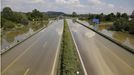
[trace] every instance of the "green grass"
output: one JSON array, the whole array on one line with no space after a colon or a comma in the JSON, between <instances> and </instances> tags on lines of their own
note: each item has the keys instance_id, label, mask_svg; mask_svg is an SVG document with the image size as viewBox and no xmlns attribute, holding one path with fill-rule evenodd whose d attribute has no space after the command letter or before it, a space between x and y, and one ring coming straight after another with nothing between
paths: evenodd
<instances>
[{"instance_id":1,"label":"green grass","mask_svg":"<svg viewBox=\"0 0 134 75\"><path fill-rule=\"evenodd\" d=\"M61 67L60 65L61 68L60 75L76 75L77 70L78 71L81 73L78 75L84 75L83 72L80 62L79 58L78 57L74 43L72 39L72 37L67 24L66 20L64 20L64 29L62 41L61 48L62 53L61 56L61 63L60 61Z\"/></svg>"}]
</instances>

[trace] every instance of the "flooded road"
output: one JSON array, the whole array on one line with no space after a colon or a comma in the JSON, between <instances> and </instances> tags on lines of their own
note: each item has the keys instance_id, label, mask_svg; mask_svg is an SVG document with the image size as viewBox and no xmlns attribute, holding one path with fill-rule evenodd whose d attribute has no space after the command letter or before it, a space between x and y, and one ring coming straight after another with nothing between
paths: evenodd
<instances>
[{"instance_id":1,"label":"flooded road","mask_svg":"<svg viewBox=\"0 0 134 75\"><path fill-rule=\"evenodd\" d=\"M129 47L133 49L134 49L134 35L133 35L126 33L114 31L109 31L105 29L103 30L100 31L100 32L106 35L107 35L118 42L120 42L120 43Z\"/></svg>"},{"instance_id":2,"label":"flooded road","mask_svg":"<svg viewBox=\"0 0 134 75\"><path fill-rule=\"evenodd\" d=\"M47 26L45 22L41 22L43 23L39 25L37 21L37 23L35 22L36 23L30 22L30 24L22 27L20 28L14 29L16 30L7 31L2 33L2 40L1 38L2 42L1 40L2 46L1 44L1 49L3 49L12 44L15 43L19 42L23 40L29 36L34 33L38 30L44 26Z\"/></svg>"},{"instance_id":3,"label":"flooded road","mask_svg":"<svg viewBox=\"0 0 134 75\"><path fill-rule=\"evenodd\" d=\"M67 22L68 20L69 27L71 31L73 36L76 43L81 56L86 69L88 75L134 75L134 55L131 53L125 50L119 46L108 40L98 34L83 26L77 23L73 23L72 20L68 19Z\"/></svg>"},{"instance_id":4,"label":"flooded road","mask_svg":"<svg viewBox=\"0 0 134 75\"><path fill-rule=\"evenodd\" d=\"M118 31L120 32L107 30L108 26L99 26L98 29L98 31L110 37L118 42L131 48L134 49L134 35L133 35L126 33L122 32ZM89 25L89 23L85 21L80 21L79 19L80 22L88 26L92 27L93 26Z\"/></svg>"},{"instance_id":5,"label":"flooded road","mask_svg":"<svg viewBox=\"0 0 134 75\"><path fill-rule=\"evenodd\" d=\"M2 63L2 75L53 75L55 74L56 60L59 52L60 42L62 36L63 30L63 20L57 20L59 21L55 21L50 25L42 30L25 41L15 47L3 54L2 53L1 61L2 59L1 65Z\"/></svg>"}]
</instances>

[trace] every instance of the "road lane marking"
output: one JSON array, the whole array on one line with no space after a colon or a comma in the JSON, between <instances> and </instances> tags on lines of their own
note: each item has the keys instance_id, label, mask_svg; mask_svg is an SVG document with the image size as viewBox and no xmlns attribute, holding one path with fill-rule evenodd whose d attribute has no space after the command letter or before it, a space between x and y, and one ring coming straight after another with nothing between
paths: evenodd
<instances>
[{"instance_id":1,"label":"road lane marking","mask_svg":"<svg viewBox=\"0 0 134 75\"><path fill-rule=\"evenodd\" d=\"M131 67L119 57L114 53L112 51L108 50L109 52L119 60L124 64L131 70L134 71L134 69ZM102 45L104 47L108 49L106 46ZM98 43L99 43L99 42L98 41ZM100 44L101 44L101 43L100 42Z\"/></svg>"},{"instance_id":2,"label":"road lane marking","mask_svg":"<svg viewBox=\"0 0 134 75\"><path fill-rule=\"evenodd\" d=\"M70 26L69 29L71 33L74 43L76 47L77 52L80 59L80 61L82 65L84 72L85 75L88 75L86 69L85 70L85 65L84 64L81 56L77 45L75 39L74 41L74 37L70 29ZM68 25L69 27L69 24Z\"/></svg>"},{"instance_id":3,"label":"road lane marking","mask_svg":"<svg viewBox=\"0 0 134 75\"><path fill-rule=\"evenodd\" d=\"M133 68L129 65L123 60L119 57L113 52L109 50L108 51L120 61L127 66L130 70L134 71L134 68ZM107 46L101 45L104 47L108 49L110 48L105 47ZM99 42L98 42L98 43L102 44Z\"/></svg>"},{"instance_id":4,"label":"road lane marking","mask_svg":"<svg viewBox=\"0 0 134 75\"><path fill-rule=\"evenodd\" d=\"M85 70L85 65L84 64L81 56L77 45L74 39L74 37L72 33L71 32L74 42L74 43L76 47L77 52L81 62L85 75L88 75L86 69Z\"/></svg>"},{"instance_id":5,"label":"road lane marking","mask_svg":"<svg viewBox=\"0 0 134 75\"><path fill-rule=\"evenodd\" d=\"M29 48L32 48L33 44L34 46L37 41L38 41L39 37L35 42L30 45L24 52L15 59L13 60L15 61L11 62L12 63L8 65L2 72L2 74L5 72L17 61L29 50L31 49Z\"/></svg>"},{"instance_id":6,"label":"road lane marking","mask_svg":"<svg viewBox=\"0 0 134 75\"><path fill-rule=\"evenodd\" d=\"M51 75L55 75L55 73L56 61L58 59L56 59L58 56L59 51L62 38L63 32L63 25L62 28L62 33L60 37L59 42L57 48L55 57L52 69L51 74Z\"/></svg>"},{"instance_id":7,"label":"road lane marking","mask_svg":"<svg viewBox=\"0 0 134 75\"><path fill-rule=\"evenodd\" d=\"M32 47L40 38L40 37L36 39L35 42L34 42L26 49L24 49L26 50L22 53L11 62L1 73L3 74L4 73L12 66L13 66L13 64L21 58L31 47L32 49ZM52 26L51 25L51 27L52 27ZM50 28L49 27L49 29L50 29Z\"/></svg>"},{"instance_id":8,"label":"road lane marking","mask_svg":"<svg viewBox=\"0 0 134 75\"><path fill-rule=\"evenodd\" d=\"M30 69L29 67L27 70L26 68L26 72L25 70L24 75L27 75Z\"/></svg>"}]
</instances>

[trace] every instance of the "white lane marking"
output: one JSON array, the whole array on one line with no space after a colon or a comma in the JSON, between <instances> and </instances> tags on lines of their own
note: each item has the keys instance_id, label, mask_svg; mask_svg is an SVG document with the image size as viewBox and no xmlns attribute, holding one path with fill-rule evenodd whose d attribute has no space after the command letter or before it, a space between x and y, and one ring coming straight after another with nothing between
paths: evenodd
<instances>
[{"instance_id":1,"label":"white lane marking","mask_svg":"<svg viewBox=\"0 0 134 75\"><path fill-rule=\"evenodd\" d=\"M41 38L38 38L35 42L30 45L26 50L15 59L13 60L15 61L11 62L12 63L8 65L2 72L3 74L5 72L17 61L29 50L30 50L30 47L31 49L34 44L35 46L35 44L38 40L39 39Z\"/></svg>"},{"instance_id":2,"label":"white lane marking","mask_svg":"<svg viewBox=\"0 0 134 75\"><path fill-rule=\"evenodd\" d=\"M47 42L45 42L43 46L45 48L47 44Z\"/></svg>"},{"instance_id":3,"label":"white lane marking","mask_svg":"<svg viewBox=\"0 0 134 75\"><path fill-rule=\"evenodd\" d=\"M27 75L30 69L29 67L27 70L26 68L26 72L25 70L24 75Z\"/></svg>"},{"instance_id":4,"label":"white lane marking","mask_svg":"<svg viewBox=\"0 0 134 75\"><path fill-rule=\"evenodd\" d=\"M56 59L58 56L59 51L61 42L62 37L63 33L63 26L62 28L62 33L60 38L59 41L57 48L57 49L54 61L51 73L51 75L55 75L55 73L56 61L58 59Z\"/></svg>"},{"instance_id":5,"label":"white lane marking","mask_svg":"<svg viewBox=\"0 0 134 75\"><path fill-rule=\"evenodd\" d=\"M75 40L74 41L74 37L71 31L70 31L75 45L76 47L76 49L78 53L78 55L80 59L80 61L82 65L85 75L88 75L83 62L82 59L82 58L79 51L78 47ZM69 26L69 25L68 24L68 26ZM69 28L70 30L70 27Z\"/></svg>"}]
</instances>

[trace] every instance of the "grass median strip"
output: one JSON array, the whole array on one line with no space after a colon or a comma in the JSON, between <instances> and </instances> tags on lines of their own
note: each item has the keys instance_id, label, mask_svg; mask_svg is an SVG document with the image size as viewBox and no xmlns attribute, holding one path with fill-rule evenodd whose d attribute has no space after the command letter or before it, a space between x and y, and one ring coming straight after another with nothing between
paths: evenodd
<instances>
[{"instance_id":1,"label":"grass median strip","mask_svg":"<svg viewBox=\"0 0 134 75\"><path fill-rule=\"evenodd\" d=\"M68 27L67 22L68 21L64 20L64 28L62 41L61 46L61 56L60 60L61 58L60 65L60 75L84 75L80 61L75 47L71 34Z\"/></svg>"}]
</instances>

